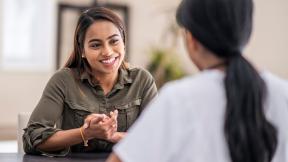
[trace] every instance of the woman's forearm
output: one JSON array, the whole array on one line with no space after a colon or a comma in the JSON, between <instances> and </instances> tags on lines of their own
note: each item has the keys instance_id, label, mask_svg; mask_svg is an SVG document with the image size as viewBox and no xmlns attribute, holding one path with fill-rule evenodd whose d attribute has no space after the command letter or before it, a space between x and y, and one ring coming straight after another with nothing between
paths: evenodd
<instances>
[{"instance_id":1,"label":"woman's forearm","mask_svg":"<svg viewBox=\"0 0 288 162\"><path fill-rule=\"evenodd\" d=\"M83 142L80 131L80 128L76 128L76 129L65 130L59 131L54 134L46 140L38 145L39 146L35 146L40 150L45 151L57 151L62 150L76 144Z\"/></svg>"},{"instance_id":2,"label":"woman's forearm","mask_svg":"<svg viewBox=\"0 0 288 162\"><path fill-rule=\"evenodd\" d=\"M105 120L103 115L100 116L96 114L93 114L88 116L85 120L84 128L82 133L86 141L95 138L99 139L103 139L111 142L116 143L122 139L125 135L127 133L123 132L113 132L118 129L114 127L115 123L115 119L110 118ZM80 128L75 128L77 129L63 130L59 131L54 134L46 140L41 143L37 146L36 146L38 150L45 151L57 151L62 150L76 144L83 142L82 136L81 135ZM85 128L85 124L87 125Z\"/></svg>"},{"instance_id":3,"label":"woman's forearm","mask_svg":"<svg viewBox=\"0 0 288 162\"><path fill-rule=\"evenodd\" d=\"M76 144L83 142L80 131L80 128L76 128L76 129L65 130L59 131L54 134L46 140L38 145L37 147L39 150L46 151L57 151L62 150ZM127 132L116 132L114 135L112 140L111 141L111 142L116 143L120 141L121 139L125 137L126 133ZM85 139L87 138L86 136Z\"/></svg>"}]
</instances>

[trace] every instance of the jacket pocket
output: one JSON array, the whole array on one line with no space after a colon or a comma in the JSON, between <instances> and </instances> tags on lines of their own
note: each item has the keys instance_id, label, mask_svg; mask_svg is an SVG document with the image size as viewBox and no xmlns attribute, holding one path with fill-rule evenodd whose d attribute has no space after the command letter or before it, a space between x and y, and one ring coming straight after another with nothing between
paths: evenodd
<instances>
[{"instance_id":1,"label":"jacket pocket","mask_svg":"<svg viewBox=\"0 0 288 162\"><path fill-rule=\"evenodd\" d=\"M118 131L122 132L126 132L129 128L136 120L139 115L140 111L141 99L136 99L136 100L129 102L125 104L117 105L115 107L118 111L118 120L117 118L118 124Z\"/></svg>"},{"instance_id":2,"label":"jacket pocket","mask_svg":"<svg viewBox=\"0 0 288 162\"><path fill-rule=\"evenodd\" d=\"M75 103L67 102L66 102L68 106L67 110L66 108L67 114L65 114L65 118L69 119L67 121L73 122L71 123L65 123L69 125L73 124L72 125L76 128L77 128L83 125L84 123L85 118L92 113L88 108L88 107L83 106Z\"/></svg>"}]
</instances>

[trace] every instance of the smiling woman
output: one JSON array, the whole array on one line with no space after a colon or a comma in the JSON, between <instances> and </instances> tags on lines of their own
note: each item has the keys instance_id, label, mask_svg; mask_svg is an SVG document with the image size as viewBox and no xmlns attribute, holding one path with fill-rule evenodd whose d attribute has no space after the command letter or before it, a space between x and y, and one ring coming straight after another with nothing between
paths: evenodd
<instances>
[{"instance_id":1,"label":"smiling woman","mask_svg":"<svg viewBox=\"0 0 288 162\"><path fill-rule=\"evenodd\" d=\"M74 41L74 49L64 68L55 73L48 83L38 104L31 115L28 125L23 136L23 143L25 152L31 154L42 154L56 156L63 156L70 152L86 152L111 151L112 146L124 137L128 129L135 121L147 104L156 96L157 92L156 86L153 77L144 69L129 66L124 62L126 37L125 30L123 23L118 16L111 11L105 8L93 8L83 12L79 18L75 32Z\"/></svg>"},{"instance_id":2,"label":"smiling woman","mask_svg":"<svg viewBox=\"0 0 288 162\"><path fill-rule=\"evenodd\" d=\"M92 24L88 29L86 34L86 38L84 42L84 51L82 55L82 58L86 59L89 64L91 71L96 78L94 80L101 80L102 77L106 77L113 78L110 80L116 80L118 70L120 66L121 62L123 62L124 57L125 53L124 46L124 42L122 41L121 34L117 27L111 22L107 21L97 21ZM112 87L106 84L105 83L104 90L104 94L106 94L110 91ZM109 84L114 84L113 82Z\"/></svg>"}]
</instances>

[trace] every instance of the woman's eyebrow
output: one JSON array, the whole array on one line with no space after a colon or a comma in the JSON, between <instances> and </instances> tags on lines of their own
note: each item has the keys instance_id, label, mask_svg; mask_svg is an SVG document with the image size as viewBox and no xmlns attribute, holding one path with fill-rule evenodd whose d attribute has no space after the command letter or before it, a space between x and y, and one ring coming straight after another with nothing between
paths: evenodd
<instances>
[{"instance_id":1,"label":"woman's eyebrow","mask_svg":"<svg viewBox=\"0 0 288 162\"><path fill-rule=\"evenodd\" d=\"M89 39L88 43L97 41L100 42L102 41L99 39L94 38L90 40Z\"/></svg>"},{"instance_id":2,"label":"woman's eyebrow","mask_svg":"<svg viewBox=\"0 0 288 162\"><path fill-rule=\"evenodd\" d=\"M89 39L88 43L96 41L101 42L101 40L96 38L94 38L90 40ZM112 38L115 37L119 36L119 34L114 34L106 38L107 40Z\"/></svg>"},{"instance_id":3,"label":"woman's eyebrow","mask_svg":"<svg viewBox=\"0 0 288 162\"><path fill-rule=\"evenodd\" d=\"M110 39L114 37L119 36L119 34L114 34L110 36L106 39Z\"/></svg>"}]
</instances>

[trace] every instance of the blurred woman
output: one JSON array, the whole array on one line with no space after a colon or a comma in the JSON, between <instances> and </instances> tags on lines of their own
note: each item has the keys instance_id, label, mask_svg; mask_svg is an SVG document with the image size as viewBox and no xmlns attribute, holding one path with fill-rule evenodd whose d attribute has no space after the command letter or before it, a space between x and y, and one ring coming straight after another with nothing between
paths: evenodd
<instances>
[{"instance_id":1,"label":"blurred woman","mask_svg":"<svg viewBox=\"0 0 288 162\"><path fill-rule=\"evenodd\" d=\"M268 72L256 70L242 54L251 34L252 24L253 4L252 0L183 0L177 11L177 22L182 26L187 49L190 57L194 64L200 69L200 73L168 84L161 90L158 98L149 106L136 123L129 131L129 135L113 148L114 152L107 161L142 162L217 162L288 162L288 83Z\"/></svg>"}]
</instances>

